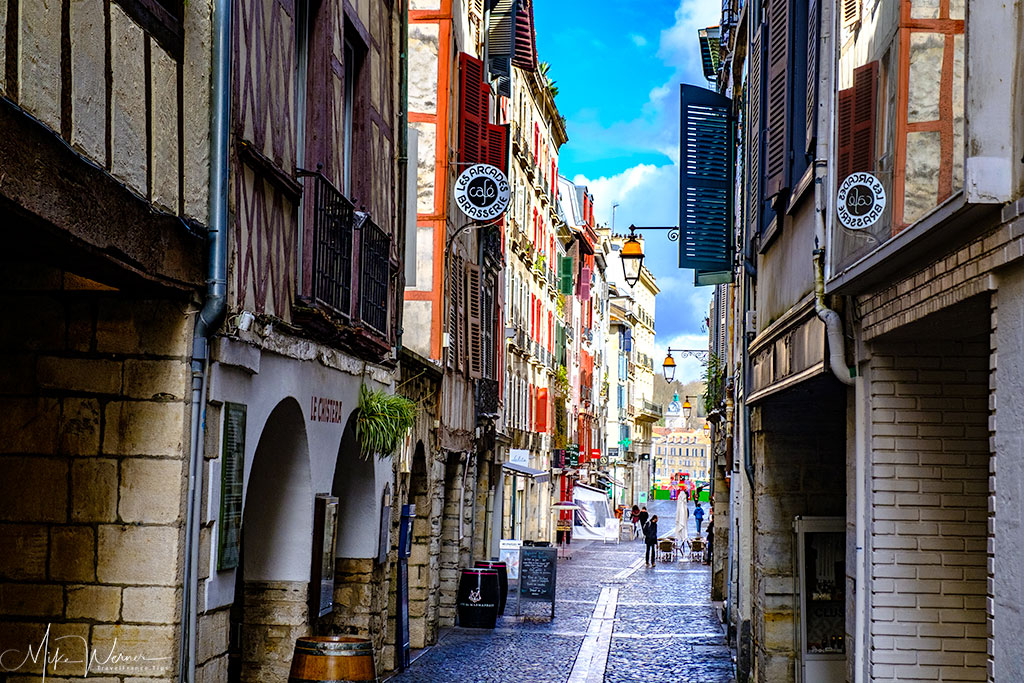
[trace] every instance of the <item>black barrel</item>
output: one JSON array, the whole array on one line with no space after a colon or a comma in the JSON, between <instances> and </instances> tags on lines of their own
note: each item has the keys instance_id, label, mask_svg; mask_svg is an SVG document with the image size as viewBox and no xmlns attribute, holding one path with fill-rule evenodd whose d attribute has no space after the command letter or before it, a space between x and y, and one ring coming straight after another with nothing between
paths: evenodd
<instances>
[{"instance_id":1,"label":"black barrel","mask_svg":"<svg viewBox=\"0 0 1024 683\"><path fill-rule=\"evenodd\" d=\"M500 598L498 612L499 616L503 614L507 603L508 589L508 576L506 563L503 561L491 561L484 560L475 562L475 567L497 571L499 580Z\"/></svg>"},{"instance_id":2,"label":"black barrel","mask_svg":"<svg viewBox=\"0 0 1024 683\"><path fill-rule=\"evenodd\" d=\"M457 609L458 625L464 627L493 629L496 624L500 599L499 577L497 570L478 568L467 568L462 570L457 596Z\"/></svg>"}]
</instances>

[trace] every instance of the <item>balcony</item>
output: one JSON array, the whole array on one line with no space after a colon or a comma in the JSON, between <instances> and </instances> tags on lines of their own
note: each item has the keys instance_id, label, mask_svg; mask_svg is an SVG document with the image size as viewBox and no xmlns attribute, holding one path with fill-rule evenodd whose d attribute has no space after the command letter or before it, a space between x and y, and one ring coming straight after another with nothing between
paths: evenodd
<instances>
[{"instance_id":1,"label":"balcony","mask_svg":"<svg viewBox=\"0 0 1024 683\"><path fill-rule=\"evenodd\" d=\"M321 173L301 171L306 189L305 198L312 203L305 214L311 219L312 255L307 288L295 303L295 320L317 336L363 350L376 359L383 357L394 344L394 326L392 322L393 276L397 270L397 262L392 259L392 236L376 224L368 213L355 211L353 204Z\"/></svg>"},{"instance_id":2,"label":"balcony","mask_svg":"<svg viewBox=\"0 0 1024 683\"><path fill-rule=\"evenodd\" d=\"M645 399L639 403L639 412L637 418L638 421L642 421L655 422L663 416L662 406Z\"/></svg>"}]
</instances>

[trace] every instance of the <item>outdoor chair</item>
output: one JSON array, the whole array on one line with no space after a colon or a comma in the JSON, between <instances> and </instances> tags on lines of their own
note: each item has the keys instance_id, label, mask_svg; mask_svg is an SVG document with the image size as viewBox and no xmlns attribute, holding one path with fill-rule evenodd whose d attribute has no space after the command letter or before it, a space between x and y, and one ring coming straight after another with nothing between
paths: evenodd
<instances>
[{"instance_id":1,"label":"outdoor chair","mask_svg":"<svg viewBox=\"0 0 1024 683\"><path fill-rule=\"evenodd\" d=\"M664 562L673 562L676 558L677 548L672 539L661 539L658 543L659 557Z\"/></svg>"},{"instance_id":2,"label":"outdoor chair","mask_svg":"<svg viewBox=\"0 0 1024 683\"><path fill-rule=\"evenodd\" d=\"M701 562L705 545L703 537L698 536L688 541L689 545L690 553L689 561L693 562Z\"/></svg>"}]
</instances>

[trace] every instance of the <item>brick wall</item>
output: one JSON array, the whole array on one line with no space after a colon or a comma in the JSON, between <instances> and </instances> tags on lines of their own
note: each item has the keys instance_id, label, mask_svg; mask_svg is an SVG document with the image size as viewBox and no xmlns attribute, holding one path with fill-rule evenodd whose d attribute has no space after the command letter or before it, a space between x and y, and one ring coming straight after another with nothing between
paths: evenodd
<instances>
[{"instance_id":1,"label":"brick wall","mask_svg":"<svg viewBox=\"0 0 1024 683\"><path fill-rule=\"evenodd\" d=\"M967 340L942 340L940 335L921 335L922 341L874 343L868 373L871 404L871 506L870 664L872 680L986 680L986 563L989 450L989 343L987 334ZM987 298L978 297L976 307L987 307ZM951 323L947 335L962 331Z\"/></svg>"},{"instance_id":2,"label":"brick wall","mask_svg":"<svg viewBox=\"0 0 1024 683\"><path fill-rule=\"evenodd\" d=\"M5 261L0 264L0 297L8 323L0 327L0 540L0 560L0 651L37 642L51 622L51 638L71 634L82 636L94 650L110 649L116 636L118 650L124 654L168 658L166 667L143 674L169 681L176 663L179 612L189 406L187 361L192 327L188 304L140 297L42 265ZM81 668L68 665L48 674L79 676ZM39 665L16 673L40 672Z\"/></svg>"},{"instance_id":3,"label":"brick wall","mask_svg":"<svg viewBox=\"0 0 1024 683\"><path fill-rule=\"evenodd\" d=\"M1024 256L1024 198L1003 207L1000 219L1001 223L969 243L935 260L916 271L870 294L856 297L857 306L863 327L863 337L869 340L991 289L992 281L989 276L993 270L1020 261Z\"/></svg>"}]
</instances>

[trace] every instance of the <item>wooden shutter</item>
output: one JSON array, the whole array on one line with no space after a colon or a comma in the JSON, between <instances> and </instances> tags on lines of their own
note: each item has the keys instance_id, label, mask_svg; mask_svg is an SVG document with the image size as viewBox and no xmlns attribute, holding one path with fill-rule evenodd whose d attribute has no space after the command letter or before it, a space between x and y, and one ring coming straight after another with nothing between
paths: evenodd
<instances>
[{"instance_id":1,"label":"wooden shutter","mask_svg":"<svg viewBox=\"0 0 1024 683\"><path fill-rule=\"evenodd\" d=\"M841 8L840 6L842 27L847 28L852 26L861 20L861 0L841 0Z\"/></svg>"},{"instance_id":2,"label":"wooden shutter","mask_svg":"<svg viewBox=\"0 0 1024 683\"><path fill-rule=\"evenodd\" d=\"M840 183L853 172L852 134L853 126L854 92L853 87L838 92L837 141L838 150L837 159L837 181Z\"/></svg>"},{"instance_id":3,"label":"wooden shutter","mask_svg":"<svg viewBox=\"0 0 1024 683\"><path fill-rule=\"evenodd\" d=\"M787 128L789 116L789 53L790 49L789 4L787 0L772 0L767 9L768 24L767 49L766 126L765 157L765 198L772 198L788 187L789 154Z\"/></svg>"},{"instance_id":4,"label":"wooden shutter","mask_svg":"<svg viewBox=\"0 0 1024 683\"><path fill-rule=\"evenodd\" d=\"M852 157L852 172L874 172L875 160L875 128L878 62L874 61L854 70L853 91L853 104L851 153Z\"/></svg>"},{"instance_id":5,"label":"wooden shutter","mask_svg":"<svg viewBox=\"0 0 1024 683\"><path fill-rule=\"evenodd\" d=\"M483 353L480 267L476 264L467 264L465 272L465 303L467 332L466 337L466 353L468 360L468 371L470 378L479 379L483 376Z\"/></svg>"},{"instance_id":6,"label":"wooden shutter","mask_svg":"<svg viewBox=\"0 0 1024 683\"><path fill-rule=\"evenodd\" d=\"M815 150L817 130L818 98L818 67L820 47L819 43L820 11L820 0L809 0L808 5L807 47L806 64L807 77L806 98L806 152L813 157Z\"/></svg>"},{"instance_id":7,"label":"wooden shutter","mask_svg":"<svg viewBox=\"0 0 1024 683\"><path fill-rule=\"evenodd\" d=\"M734 145L732 129L731 100L715 92L695 86L681 85L680 214L679 267L718 270L731 269L732 257L731 241L732 231L732 176L734 165Z\"/></svg>"},{"instance_id":8,"label":"wooden shutter","mask_svg":"<svg viewBox=\"0 0 1024 683\"><path fill-rule=\"evenodd\" d=\"M571 256L559 257L559 293L569 295L573 293L573 260Z\"/></svg>"},{"instance_id":9,"label":"wooden shutter","mask_svg":"<svg viewBox=\"0 0 1024 683\"><path fill-rule=\"evenodd\" d=\"M581 277L579 289L579 295L582 300L586 301L590 299L590 293L592 274L592 270L590 266L584 266L581 273Z\"/></svg>"},{"instance_id":10,"label":"wooden shutter","mask_svg":"<svg viewBox=\"0 0 1024 683\"><path fill-rule=\"evenodd\" d=\"M486 127L487 134L486 157L483 161L488 164L499 168L503 173L508 174L508 133L509 127L505 125L488 124Z\"/></svg>"},{"instance_id":11,"label":"wooden shutter","mask_svg":"<svg viewBox=\"0 0 1024 683\"><path fill-rule=\"evenodd\" d=\"M460 53L460 79L459 83L460 93L459 130L459 162L463 164L475 164L484 159L487 136L488 112L488 91L481 86L484 76L484 67L483 62L465 53Z\"/></svg>"},{"instance_id":12,"label":"wooden shutter","mask_svg":"<svg viewBox=\"0 0 1024 683\"><path fill-rule=\"evenodd\" d=\"M747 161L747 222L750 235L760 235L762 208L762 178L763 166L762 161L763 87L763 31L759 25L754 32L750 42L749 54L747 98L747 134L746 139Z\"/></svg>"}]
</instances>

